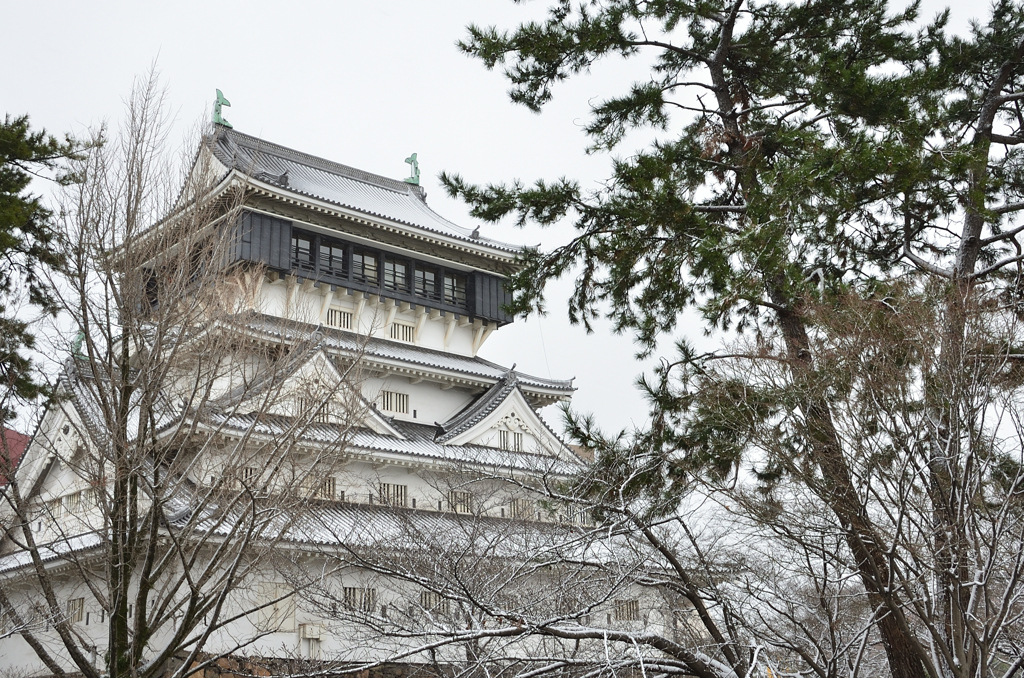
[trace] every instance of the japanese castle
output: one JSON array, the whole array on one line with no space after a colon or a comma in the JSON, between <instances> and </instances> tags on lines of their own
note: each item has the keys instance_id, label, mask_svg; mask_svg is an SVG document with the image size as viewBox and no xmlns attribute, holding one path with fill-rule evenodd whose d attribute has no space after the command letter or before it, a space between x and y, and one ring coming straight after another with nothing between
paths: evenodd
<instances>
[{"instance_id":1,"label":"japanese castle","mask_svg":"<svg viewBox=\"0 0 1024 678\"><path fill-rule=\"evenodd\" d=\"M225 672L226 657L373 662L390 658L421 665L427 655L403 649L430 640L411 631L387 640L384 628L441 628L463 596L444 575L427 573L459 539L493 539L491 557L514 558L541 547L538 535L585 521L566 507L536 500L530 488L565 477L581 462L538 415L538 409L571 399L573 382L540 378L492 363L480 355L490 335L510 322L504 278L515 270L518 248L449 222L428 207L416 167L408 180L386 178L249 136L219 123L199 151L221 192L233 187L242 198L232 206L225 269L251 286L245 310L211 327L196 342L218 333L261 358L242 358L194 408L176 390L154 405L152 440L160 458L147 460L160 487L167 467L175 487L150 502L163 513L157 526L163 557L177 549L206 564L206 576L219 581L226 569L238 568L225 592L193 590L171 561L162 577L183 577L160 609L149 609L151 638L136 654L144 667L163 661L164 674L185 675L196 667ZM102 451L118 447L99 403L102 377L89 372L90 361L77 348L60 383L68 398L46 414L17 471L18 486L27 499L20 524L7 510L0 553L3 623L0 639L0 669L17 675L102 674L112 615L120 614L133 630L141 608L137 581L128 601L105 598L110 570L110 472ZM248 541L272 545L256 556L238 546L237 558L217 565L210 554L244 534ZM406 554L401 566L381 559L386 546ZM178 624L192 624L191 641L170 638ZM276 368L268 377L252 366L272 361ZM148 286L162 287L155 263ZM294 506L280 498L289 492L299 498ZM275 517L256 518L269 505ZM186 548L191 534L202 544Z\"/></svg>"}]
</instances>

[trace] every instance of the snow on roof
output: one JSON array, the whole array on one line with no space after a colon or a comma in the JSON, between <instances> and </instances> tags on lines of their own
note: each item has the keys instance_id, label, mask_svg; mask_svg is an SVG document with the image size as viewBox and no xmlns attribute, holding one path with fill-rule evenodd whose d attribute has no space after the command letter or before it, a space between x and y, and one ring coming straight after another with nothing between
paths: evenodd
<instances>
[{"instance_id":1,"label":"snow on roof","mask_svg":"<svg viewBox=\"0 0 1024 678\"><path fill-rule=\"evenodd\" d=\"M61 559L73 554L97 547L104 543L104 538L99 532L89 532L84 534L63 538L49 544L39 546L38 551L40 558L44 563ZM32 563L31 551L24 550L0 557L0 573L7 572L28 566Z\"/></svg>"},{"instance_id":2,"label":"snow on roof","mask_svg":"<svg viewBox=\"0 0 1024 678\"><path fill-rule=\"evenodd\" d=\"M309 444L324 445L343 444L346 453L356 456L363 455L377 459L392 457L394 461L419 459L458 467L471 466L477 468L546 474L567 475L579 469L565 460L546 454L508 451L479 445L450 445L435 441L436 427L405 422L391 421L404 437L391 436L363 428L353 430L343 424L310 424L299 433L299 440ZM296 432L292 418L281 415L253 414L228 414L213 412L206 417L207 425L225 433L234 432L260 436L277 437Z\"/></svg>"},{"instance_id":3,"label":"snow on roof","mask_svg":"<svg viewBox=\"0 0 1024 678\"><path fill-rule=\"evenodd\" d=\"M312 197L371 216L383 218L478 245L499 249L509 253L518 252L522 247L474 235L472 231L454 224L436 213L426 204L425 192L417 185L377 175L256 138L224 127L217 127L212 145L213 154L227 166L250 176L254 179L274 185L278 190Z\"/></svg>"},{"instance_id":4,"label":"snow on roof","mask_svg":"<svg viewBox=\"0 0 1024 678\"><path fill-rule=\"evenodd\" d=\"M396 341L366 336L338 329L323 327L317 330L323 334L323 347L338 352L411 364L416 366L458 373L496 383L508 373L508 369L479 357L460 355L401 343ZM253 317L247 324L251 330L289 341L301 340L309 333L309 325L261 314ZM558 391L568 395L574 391L573 380L552 380L516 372L516 378L526 393L537 390Z\"/></svg>"}]
</instances>

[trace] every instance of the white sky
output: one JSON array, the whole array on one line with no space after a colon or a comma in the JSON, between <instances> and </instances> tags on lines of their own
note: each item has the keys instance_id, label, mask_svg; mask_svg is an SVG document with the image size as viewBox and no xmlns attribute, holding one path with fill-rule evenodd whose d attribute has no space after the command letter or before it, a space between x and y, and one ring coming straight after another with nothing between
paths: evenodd
<instances>
[{"instance_id":1,"label":"white sky","mask_svg":"<svg viewBox=\"0 0 1024 678\"><path fill-rule=\"evenodd\" d=\"M359 3L348 0L275 2L262 1L84 2L37 0L3 4L4 45L9 67L0 71L0 113L30 114L33 125L54 133L80 132L103 121L116 123L134 78L145 74L155 59L182 131L207 115L217 87L233 103L223 114L239 131L399 180L408 175L403 159L417 151L429 204L440 214L469 228L476 225L463 205L444 196L436 176L442 170L458 172L473 182L570 176L593 188L607 173L608 157L584 155L588 100L606 97L645 75L641 65L602 64L588 76L571 81L555 90L555 99L540 116L508 103L504 78L459 53L454 45L470 23L508 27L543 13L547 3L514 4L509 0L383 1ZM571 286L566 280L548 290L548 316L519 321L492 335L480 355L535 375L576 379L575 409L595 414L603 428L615 429L645 422L646 407L632 382L644 366L634 361L631 338L613 335L605 324L591 336L566 321L565 304ZM484 225L483 234L512 243L549 245L560 240L559 232ZM954 16L958 24L987 7L959 0ZM693 341L709 346L696 322L688 322L681 329ZM549 408L545 416L557 426L558 413ZM944 3L926 2L929 15Z\"/></svg>"}]
</instances>

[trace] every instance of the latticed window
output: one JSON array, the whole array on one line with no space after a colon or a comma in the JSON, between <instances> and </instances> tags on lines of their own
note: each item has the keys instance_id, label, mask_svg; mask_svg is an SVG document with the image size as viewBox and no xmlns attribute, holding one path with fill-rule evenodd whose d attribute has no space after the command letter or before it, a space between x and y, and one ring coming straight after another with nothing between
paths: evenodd
<instances>
[{"instance_id":1,"label":"latticed window","mask_svg":"<svg viewBox=\"0 0 1024 678\"><path fill-rule=\"evenodd\" d=\"M379 394L378 401L381 410L389 412L405 414L409 414L409 395L391 391L382 390Z\"/></svg>"},{"instance_id":2,"label":"latticed window","mask_svg":"<svg viewBox=\"0 0 1024 678\"><path fill-rule=\"evenodd\" d=\"M377 285L378 279L378 261L376 255L371 253L357 251L353 255L353 267L352 276L355 280Z\"/></svg>"},{"instance_id":3,"label":"latticed window","mask_svg":"<svg viewBox=\"0 0 1024 678\"><path fill-rule=\"evenodd\" d=\"M374 612L376 607L376 589L372 588L356 587L343 587L343 603L347 609L368 613Z\"/></svg>"},{"instance_id":4,"label":"latticed window","mask_svg":"<svg viewBox=\"0 0 1024 678\"><path fill-rule=\"evenodd\" d=\"M409 290L408 265L406 262L386 257L384 263L384 271L383 282L386 289L405 292Z\"/></svg>"},{"instance_id":5,"label":"latticed window","mask_svg":"<svg viewBox=\"0 0 1024 678\"><path fill-rule=\"evenodd\" d=\"M405 323L393 322L390 329L390 337L392 339L408 343L413 343L415 334L415 329L414 325Z\"/></svg>"},{"instance_id":6,"label":"latticed window","mask_svg":"<svg viewBox=\"0 0 1024 678\"><path fill-rule=\"evenodd\" d=\"M631 599L627 600L614 600L614 617L615 621L638 621L640 618L640 608L638 599Z\"/></svg>"},{"instance_id":7,"label":"latticed window","mask_svg":"<svg viewBox=\"0 0 1024 678\"><path fill-rule=\"evenodd\" d=\"M419 601L421 608L425 610L441 616L446 616L450 615L450 601L437 592L425 590L420 592Z\"/></svg>"},{"instance_id":8,"label":"latticed window","mask_svg":"<svg viewBox=\"0 0 1024 678\"><path fill-rule=\"evenodd\" d=\"M327 325L333 327L344 329L352 329L353 313L339 309L329 308L327 314Z\"/></svg>"},{"instance_id":9,"label":"latticed window","mask_svg":"<svg viewBox=\"0 0 1024 678\"><path fill-rule=\"evenodd\" d=\"M315 267L313 252L313 243L312 239L302 236L293 236L291 241L292 263L293 267L300 270L313 271Z\"/></svg>"},{"instance_id":10,"label":"latticed window","mask_svg":"<svg viewBox=\"0 0 1024 678\"><path fill-rule=\"evenodd\" d=\"M70 599L67 602L67 621L71 623L81 623L84 619L84 600L83 596L78 598Z\"/></svg>"},{"instance_id":11,"label":"latticed window","mask_svg":"<svg viewBox=\"0 0 1024 678\"><path fill-rule=\"evenodd\" d=\"M407 505L408 497L408 486L398 484L380 483L378 496L380 503L393 506L404 507Z\"/></svg>"},{"instance_id":12,"label":"latticed window","mask_svg":"<svg viewBox=\"0 0 1024 678\"><path fill-rule=\"evenodd\" d=\"M472 513L472 494L467 491L459 491L453 490L448 493L448 498L450 509L458 513Z\"/></svg>"}]
</instances>

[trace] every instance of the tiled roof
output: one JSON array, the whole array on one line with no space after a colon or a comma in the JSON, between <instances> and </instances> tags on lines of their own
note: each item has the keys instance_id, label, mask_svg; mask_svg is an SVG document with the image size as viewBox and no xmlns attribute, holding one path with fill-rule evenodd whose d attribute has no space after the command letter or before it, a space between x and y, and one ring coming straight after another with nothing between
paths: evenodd
<instances>
[{"instance_id":1,"label":"tiled roof","mask_svg":"<svg viewBox=\"0 0 1024 678\"><path fill-rule=\"evenodd\" d=\"M518 386L518 381L515 372L510 370L488 391L443 425L444 431L435 439L442 443L452 439L471 428L481 421L497 408Z\"/></svg>"},{"instance_id":2,"label":"tiled roof","mask_svg":"<svg viewBox=\"0 0 1024 678\"><path fill-rule=\"evenodd\" d=\"M422 188L403 181L387 178L304 153L223 127L217 127L212 147L215 156L223 163L261 181L272 184L279 190L315 198L371 216L383 218L478 245L500 249L508 254L520 251L518 246L478 236L473 238L474 233L443 218L427 206Z\"/></svg>"},{"instance_id":3,"label":"tiled roof","mask_svg":"<svg viewBox=\"0 0 1024 678\"><path fill-rule=\"evenodd\" d=\"M569 474L577 470L570 462L549 455L507 451L479 445L449 445L434 440L435 427L394 421L395 428L406 435L402 437L383 434L362 428L351 430L341 424L313 424L296 431L293 420L289 417L261 414L225 414L213 412L208 415L207 424L220 432L272 437L298 434L298 439L309 444L330 445L344 443L345 452L353 456L363 455L380 460L390 458L394 461L413 462L417 459L437 464L495 470L507 470L540 474Z\"/></svg>"},{"instance_id":4,"label":"tiled roof","mask_svg":"<svg viewBox=\"0 0 1024 678\"><path fill-rule=\"evenodd\" d=\"M366 358L375 358L407 363L417 366L450 371L496 383L508 374L508 369L479 357L467 356L430 349L379 338L368 337L347 331L324 327L319 329L323 334L323 347L329 350L361 355ZM300 340L310 332L310 326L268 315L255 315L246 324L252 330L290 341ZM516 372L516 378L526 393L534 390L559 391L569 395L575 390L572 384L573 380L552 380Z\"/></svg>"}]
</instances>

